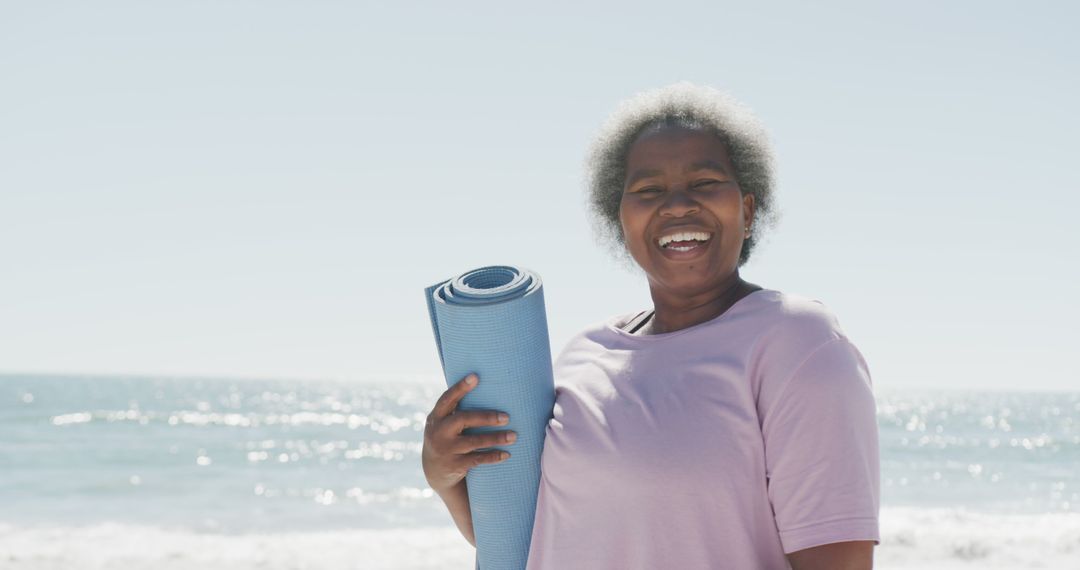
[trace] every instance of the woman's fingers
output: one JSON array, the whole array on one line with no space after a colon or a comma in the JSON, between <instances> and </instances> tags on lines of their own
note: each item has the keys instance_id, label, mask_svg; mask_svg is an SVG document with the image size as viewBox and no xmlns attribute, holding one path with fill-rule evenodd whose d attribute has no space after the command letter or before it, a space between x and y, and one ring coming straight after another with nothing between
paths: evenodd
<instances>
[{"instance_id":1,"label":"woman's fingers","mask_svg":"<svg viewBox=\"0 0 1080 570\"><path fill-rule=\"evenodd\" d=\"M506 425L510 419L507 413L491 410L457 410L458 406L463 397L477 385L479 379L475 373L471 373L442 393L427 418L422 451L422 463L425 476L433 489L446 489L458 484L468 471L477 465L503 462L511 456L505 450L474 451L480 448L491 447L513 443L517 435L510 431L490 432L475 434L462 434L466 428L473 427Z\"/></svg>"},{"instance_id":2,"label":"woman's fingers","mask_svg":"<svg viewBox=\"0 0 1080 570\"><path fill-rule=\"evenodd\" d=\"M483 464L497 463L508 459L510 456L509 452L497 450L484 452L473 452L462 456L466 469Z\"/></svg>"},{"instance_id":3,"label":"woman's fingers","mask_svg":"<svg viewBox=\"0 0 1080 570\"><path fill-rule=\"evenodd\" d=\"M433 457L445 457L445 469L454 464L467 469L474 465L486 463L497 463L509 456L507 452L500 450L478 452L477 449L511 444L516 440L517 434L511 431L490 432L477 434L462 434L466 428L505 425L509 423L508 413L492 410L457 410L458 406L463 397L477 385L479 379L475 373L470 374L444 391L437 401L428 417L425 433L425 449L429 448Z\"/></svg>"},{"instance_id":4,"label":"woman's fingers","mask_svg":"<svg viewBox=\"0 0 1080 570\"><path fill-rule=\"evenodd\" d=\"M517 438L517 434L512 431L497 432L469 435L464 435L457 438L454 445L456 454L467 454L477 449L481 448L512 444Z\"/></svg>"},{"instance_id":5,"label":"woman's fingers","mask_svg":"<svg viewBox=\"0 0 1080 570\"><path fill-rule=\"evenodd\" d=\"M491 410L476 410L462 411L458 410L448 420L452 428L452 433L457 434L470 427L491 426L505 425L509 420L508 413Z\"/></svg>"},{"instance_id":6,"label":"woman's fingers","mask_svg":"<svg viewBox=\"0 0 1080 570\"><path fill-rule=\"evenodd\" d=\"M459 402L472 388L476 386L478 379L476 373L471 373L446 390L437 401L429 418L429 424L432 419L438 420L453 413Z\"/></svg>"}]
</instances>

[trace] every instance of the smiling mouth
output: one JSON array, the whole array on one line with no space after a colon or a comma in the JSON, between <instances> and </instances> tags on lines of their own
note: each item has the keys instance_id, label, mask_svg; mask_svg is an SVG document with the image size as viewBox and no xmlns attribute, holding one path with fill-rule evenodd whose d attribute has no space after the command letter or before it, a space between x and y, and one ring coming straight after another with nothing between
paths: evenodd
<instances>
[{"instance_id":1,"label":"smiling mouth","mask_svg":"<svg viewBox=\"0 0 1080 570\"><path fill-rule=\"evenodd\" d=\"M692 250L710 242L713 236L711 233L703 232L682 232L680 233L663 236L656 240L656 245L665 250L670 250L683 252Z\"/></svg>"}]
</instances>

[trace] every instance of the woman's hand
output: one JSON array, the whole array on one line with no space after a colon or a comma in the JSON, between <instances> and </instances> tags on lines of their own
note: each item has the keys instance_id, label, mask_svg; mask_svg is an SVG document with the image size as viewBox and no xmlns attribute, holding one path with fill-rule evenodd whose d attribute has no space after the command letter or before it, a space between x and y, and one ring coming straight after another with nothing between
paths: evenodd
<instances>
[{"instance_id":1,"label":"woman's hand","mask_svg":"<svg viewBox=\"0 0 1080 570\"><path fill-rule=\"evenodd\" d=\"M501 462L509 457L509 453L501 450L474 451L479 448L510 444L516 440L516 433L510 430L466 435L461 433L468 427L506 425L509 419L507 414L491 410L460 411L456 409L460 400L477 385L478 378L474 372L443 392L428 416L425 429L422 456L423 469L428 483L434 491L442 495L462 482L469 469L480 464Z\"/></svg>"}]
</instances>

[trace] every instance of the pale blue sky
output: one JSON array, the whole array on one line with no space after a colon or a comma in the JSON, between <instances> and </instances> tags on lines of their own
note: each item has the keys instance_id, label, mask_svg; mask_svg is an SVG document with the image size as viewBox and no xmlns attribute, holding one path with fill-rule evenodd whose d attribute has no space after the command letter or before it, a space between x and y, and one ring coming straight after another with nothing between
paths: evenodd
<instances>
[{"instance_id":1,"label":"pale blue sky","mask_svg":"<svg viewBox=\"0 0 1080 570\"><path fill-rule=\"evenodd\" d=\"M439 279L482 265L517 263L543 275L554 351L587 323L650 305L646 282L616 267L593 242L582 205L582 161L589 139L618 101L639 91L685 79L726 89L758 112L776 146L781 224L741 273L751 282L824 301L868 360L876 386L1072 389L1076 386L1078 205L1079 69L1076 3L960 2L735 4L666 2L631 9L626 2L516 6L503 2L135 2L3 3L0 13L0 371L113 373L358 379L379 375L440 375L421 289Z\"/></svg>"}]
</instances>

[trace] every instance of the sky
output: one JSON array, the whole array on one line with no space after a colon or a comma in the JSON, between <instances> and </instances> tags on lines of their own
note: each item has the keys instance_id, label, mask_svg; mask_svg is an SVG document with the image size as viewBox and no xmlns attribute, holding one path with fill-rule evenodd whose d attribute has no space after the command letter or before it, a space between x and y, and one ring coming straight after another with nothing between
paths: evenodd
<instances>
[{"instance_id":1,"label":"sky","mask_svg":"<svg viewBox=\"0 0 1080 570\"><path fill-rule=\"evenodd\" d=\"M1071 390L1080 380L1074 356L1080 319L1077 136L1080 131L1080 43L1074 29L1080 10L1073 2L701 3L309 2L104 2L0 3L0 372L324 379L441 378L422 288L470 269L491 264L520 265L542 275L553 353L575 333L598 320L652 306L645 278L620 268L594 240L584 206L584 156L591 138L618 102L641 91L684 80L724 89L756 111L776 151L778 225L739 272L749 282L822 301L866 358L875 387Z\"/></svg>"}]
</instances>

